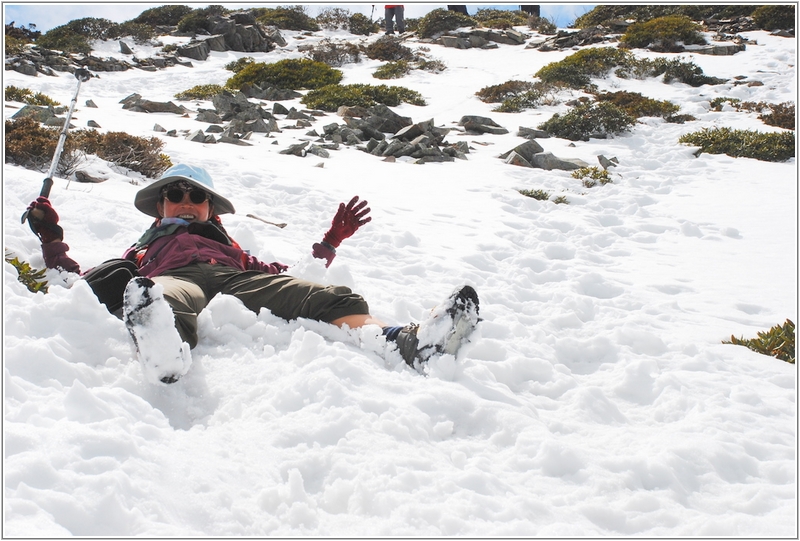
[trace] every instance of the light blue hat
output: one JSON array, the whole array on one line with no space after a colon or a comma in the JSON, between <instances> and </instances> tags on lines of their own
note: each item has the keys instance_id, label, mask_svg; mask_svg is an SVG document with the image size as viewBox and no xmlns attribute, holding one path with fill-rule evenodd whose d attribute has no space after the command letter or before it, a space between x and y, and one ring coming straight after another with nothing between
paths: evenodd
<instances>
[{"instance_id":1,"label":"light blue hat","mask_svg":"<svg viewBox=\"0 0 800 541\"><path fill-rule=\"evenodd\" d=\"M200 167L183 164L178 164L165 171L159 180L137 192L134 203L137 209L150 216L158 218L157 204L160 200L161 189L166 185L174 181L183 180L211 194L215 214L235 213L234 207L230 201L216 192L211 177L206 170Z\"/></svg>"}]
</instances>

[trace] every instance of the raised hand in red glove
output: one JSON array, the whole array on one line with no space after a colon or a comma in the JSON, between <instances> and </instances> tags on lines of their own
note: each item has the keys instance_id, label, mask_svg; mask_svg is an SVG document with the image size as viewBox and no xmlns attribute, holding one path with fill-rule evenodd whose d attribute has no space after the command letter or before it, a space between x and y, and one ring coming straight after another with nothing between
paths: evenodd
<instances>
[{"instance_id":1,"label":"raised hand in red glove","mask_svg":"<svg viewBox=\"0 0 800 541\"><path fill-rule=\"evenodd\" d=\"M338 210L332 222L332 226L325 234L321 243L315 243L312 248L314 257L327 260L326 268L329 267L336 254L335 248L339 246L343 240L350 237L362 226L371 221L371 217L367 216L371 209L369 207L365 208L368 203L366 200L359 203L359 196L354 196L347 205L340 203Z\"/></svg>"},{"instance_id":2,"label":"raised hand in red glove","mask_svg":"<svg viewBox=\"0 0 800 541\"><path fill-rule=\"evenodd\" d=\"M43 244L63 240L63 229L58 225L59 217L47 197L40 196L28 206L27 219L32 231L38 236Z\"/></svg>"}]
</instances>

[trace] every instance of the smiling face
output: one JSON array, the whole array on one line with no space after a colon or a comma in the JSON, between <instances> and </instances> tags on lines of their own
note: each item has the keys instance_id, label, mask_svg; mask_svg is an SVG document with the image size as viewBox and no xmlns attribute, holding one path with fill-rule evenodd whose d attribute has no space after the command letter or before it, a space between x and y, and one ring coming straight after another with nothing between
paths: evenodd
<instances>
[{"instance_id":1,"label":"smiling face","mask_svg":"<svg viewBox=\"0 0 800 541\"><path fill-rule=\"evenodd\" d=\"M157 204L157 209L161 218L168 218L175 217L183 219L189 222L204 222L209 220L213 213L213 205L207 195L202 202L196 203L192 201L191 191L206 193L186 183L176 185L171 184L163 190L161 199ZM178 201L177 192L182 192L182 198ZM170 193L171 197L166 194Z\"/></svg>"}]
</instances>

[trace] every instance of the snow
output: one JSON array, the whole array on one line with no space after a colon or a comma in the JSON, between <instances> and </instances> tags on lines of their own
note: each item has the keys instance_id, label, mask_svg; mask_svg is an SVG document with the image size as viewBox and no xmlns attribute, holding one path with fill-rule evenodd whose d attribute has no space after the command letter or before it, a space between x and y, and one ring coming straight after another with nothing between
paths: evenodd
<instances>
[{"instance_id":1,"label":"snow","mask_svg":"<svg viewBox=\"0 0 800 541\"><path fill-rule=\"evenodd\" d=\"M154 123L176 130L205 129L193 117L123 111L119 101L135 92L152 101L175 101L174 94L199 84L225 83L227 63L246 55L265 62L300 56L296 45L343 33L321 32L302 41L287 31L288 47L268 53L212 53L209 60L150 73L138 70L102 74L82 85L73 124L81 128L94 119L103 129L164 138L171 162L204 166L238 211L222 218L231 236L263 261L283 261L297 277L350 287L368 299L372 314L392 325L420 321L459 284L472 284L480 294L482 324L459 355L433 360L425 377L383 350L374 328L350 332L314 321L283 321L267 312L252 313L233 297L218 296L199 317L200 337L189 373L172 386L147 383L122 322L109 314L80 279L48 270L49 294L30 294L8 262L4 268L4 536L539 536L795 536L797 532L797 411L795 366L721 341L733 335L748 337L797 316L797 162L774 163L702 153L676 142L682 134L717 125L777 132L747 112L709 110L709 100L723 95L749 101L796 102L796 41L749 31L747 50L730 57L683 55L712 76L758 79L764 86L726 84L700 87L611 77L595 81L604 90L624 89L672 101L699 120L681 125L647 117L625 136L586 142L540 139L545 151L597 165L597 155L619 158L608 185L586 189L566 172L506 166L497 156L524 141L515 135L519 126L536 127L581 93L567 92L560 103L515 114L493 112L473 94L485 86L530 77L542 66L570 55L502 45L497 50L456 50L428 44L430 56L448 65L440 75L417 71L398 81L372 79L378 60L345 65L343 83L399 84L422 92L429 105L394 107L402 115L452 128L464 114L488 116L511 132L507 135L448 135L448 141L469 141L468 160L439 164L390 163L348 147L327 159L278 154L304 136L307 128L251 137L252 147L195 143L153 132ZM131 204L137 190L152 181L93 159L85 167L109 180L93 185L57 178L51 194L74 258L86 269L120 255L152 222ZM42 173L4 164L4 247L36 268L43 268L39 242L18 218L41 188ZM343 243L330 269L309 255L341 203L356 195L369 201L373 220ZM28 77L7 70L4 83L43 92L67 105L77 83L71 75ZM567 196L569 205L523 197L523 187ZM121 56L116 41L97 45L97 56ZM314 123L316 129L341 119L331 113ZM284 230L245 216L289 224ZM155 49L136 45L136 55L149 56ZM5 104L6 119L22 104ZM185 106L210 108L210 103L193 101Z\"/></svg>"}]
</instances>

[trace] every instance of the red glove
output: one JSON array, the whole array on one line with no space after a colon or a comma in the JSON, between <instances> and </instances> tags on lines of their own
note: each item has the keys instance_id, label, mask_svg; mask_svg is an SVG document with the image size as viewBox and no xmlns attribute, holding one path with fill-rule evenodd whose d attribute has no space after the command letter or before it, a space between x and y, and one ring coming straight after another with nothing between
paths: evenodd
<instances>
[{"instance_id":1,"label":"red glove","mask_svg":"<svg viewBox=\"0 0 800 541\"><path fill-rule=\"evenodd\" d=\"M63 229L57 225L59 220L59 216L46 197L40 196L28 206L27 219L32 231L38 236L43 244L63 240Z\"/></svg>"},{"instance_id":2,"label":"red glove","mask_svg":"<svg viewBox=\"0 0 800 541\"><path fill-rule=\"evenodd\" d=\"M331 228L324 235L323 240L335 248L338 247L343 240L353 235L358 228L371 221L371 217L363 218L370 212L370 208L363 209L369 202L363 201L357 204L359 197L355 195L347 205L340 203L338 210L332 222Z\"/></svg>"},{"instance_id":3,"label":"red glove","mask_svg":"<svg viewBox=\"0 0 800 541\"><path fill-rule=\"evenodd\" d=\"M312 253L315 258L322 259L327 259L326 268L329 267L336 254L336 249L344 239L348 238L353 235L358 228L371 221L371 217L365 217L370 212L370 208L364 208L369 202L363 201L357 204L359 198L356 195L347 205L340 203L338 210L332 222L332 226L325 234L322 241L312 246Z\"/></svg>"}]
</instances>

